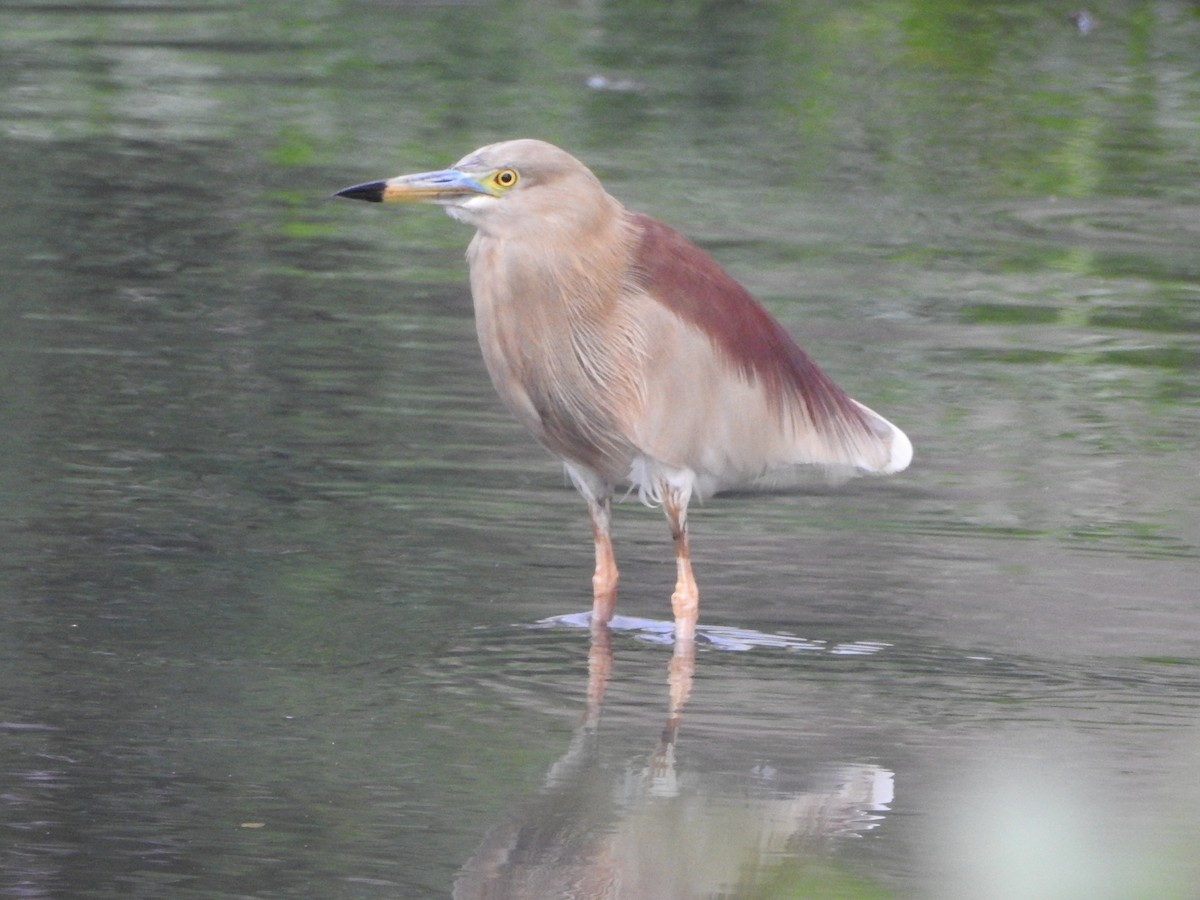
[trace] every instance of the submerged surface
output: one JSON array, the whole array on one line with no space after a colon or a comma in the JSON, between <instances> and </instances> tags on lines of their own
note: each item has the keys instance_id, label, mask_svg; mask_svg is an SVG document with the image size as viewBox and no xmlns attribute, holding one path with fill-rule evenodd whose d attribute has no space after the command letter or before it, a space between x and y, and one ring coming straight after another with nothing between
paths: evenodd
<instances>
[{"instance_id":1,"label":"submerged surface","mask_svg":"<svg viewBox=\"0 0 1200 900\"><path fill-rule=\"evenodd\" d=\"M1193 61L1200 20L1190 3L1105 4L1086 31L1037 4L679 5L651 14L629 5L280 3L261 9L198 4L10 5L0 12L0 264L3 268L0 611L0 896L342 897L617 896L727 897L1194 896L1200 643L1197 433L1200 429L1200 84ZM613 633L596 641L584 627L592 552L586 512L557 467L500 409L478 358L462 253L470 233L433 210L368 208L327 199L347 184L446 165L481 143L528 134L557 142L584 159L619 198L691 235L762 300L833 377L912 436L917 460L899 477L712 499L690 517L704 626L694 660L681 663L665 639L674 566L662 514L628 501L613 517L623 590ZM668 707L690 679L681 718Z\"/></svg>"}]
</instances>

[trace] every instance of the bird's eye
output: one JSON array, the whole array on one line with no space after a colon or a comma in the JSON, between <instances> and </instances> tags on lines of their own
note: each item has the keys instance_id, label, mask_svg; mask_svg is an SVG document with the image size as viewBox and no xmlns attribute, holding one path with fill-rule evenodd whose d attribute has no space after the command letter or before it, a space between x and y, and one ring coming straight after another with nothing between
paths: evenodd
<instances>
[{"instance_id":1,"label":"bird's eye","mask_svg":"<svg viewBox=\"0 0 1200 900\"><path fill-rule=\"evenodd\" d=\"M507 189L513 187L519 179L518 173L513 169L507 168L499 171L493 176L494 183L499 187Z\"/></svg>"}]
</instances>

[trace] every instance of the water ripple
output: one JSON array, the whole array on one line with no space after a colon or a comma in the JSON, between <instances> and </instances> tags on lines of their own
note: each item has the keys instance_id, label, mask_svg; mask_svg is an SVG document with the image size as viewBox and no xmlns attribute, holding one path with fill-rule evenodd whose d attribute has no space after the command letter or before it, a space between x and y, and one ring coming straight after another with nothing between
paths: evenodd
<instances>
[{"instance_id":1,"label":"water ripple","mask_svg":"<svg viewBox=\"0 0 1200 900\"><path fill-rule=\"evenodd\" d=\"M787 634L774 634L731 626L698 625L696 631L697 642L719 650L745 652L756 649L770 649L800 652L821 652L839 655L867 655L877 653L891 645L874 641L855 641L832 644L823 640L813 640ZM674 622L627 616L615 616L609 624L611 631L630 634L637 639L651 643L669 645L674 641ZM590 628L590 613L584 612L548 617L529 627L536 628Z\"/></svg>"}]
</instances>

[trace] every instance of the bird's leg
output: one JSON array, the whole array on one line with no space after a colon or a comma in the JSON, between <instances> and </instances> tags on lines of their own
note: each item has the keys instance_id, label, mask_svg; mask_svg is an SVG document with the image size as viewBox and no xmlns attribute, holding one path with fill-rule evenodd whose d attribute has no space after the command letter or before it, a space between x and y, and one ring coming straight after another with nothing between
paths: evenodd
<instances>
[{"instance_id":1,"label":"bird's leg","mask_svg":"<svg viewBox=\"0 0 1200 900\"><path fill-rule=\"evenodd\" d=\"M680 486L664 484L662 488L663 507L669 522L674 543L677 567L677 582L671 598L675 620L675 636L677 642L690 642L694 639L699 607L698 587L692 572L687 533L687 509L691 491L691 484Z\"/></svg>"},{"instance_id":2,"label":"bird's leg","mask_svg":"<svg viewBox=\"0 0 1200 900\"><path fill-rule=\"evenodd\" d=\"M606 493L597 498L587 497L595 545L595 571L593 577L593 604L592 623L594 628L601 625L606 627L614 614L619 576L610 535L611 495Z\"/></svg>"},{"instance_id":3,"label":"bird's leg","mask_svg":"<svg viewBox=\"0 0 1200 900\"><path fill-rule=\"evenodd\" d=\"M610 533L612 486L597 473L569 461L566 465L567 473L576 488L587 502L592 525L595 547L595 571L593 577L593 601L592 626L606 625L613 616L617 594L618 574Z\"/></svg>"}]
</instances>

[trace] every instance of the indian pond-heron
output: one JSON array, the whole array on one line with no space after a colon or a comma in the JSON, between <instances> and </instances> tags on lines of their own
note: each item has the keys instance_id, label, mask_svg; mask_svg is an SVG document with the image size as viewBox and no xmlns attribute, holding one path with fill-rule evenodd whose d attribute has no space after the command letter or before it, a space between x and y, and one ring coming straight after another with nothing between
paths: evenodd
<instances>
[{"instance_id":1,"label":"indian pond-heron","mask_svg":"<svg viewBox=\"0 0 1200 900\"><path fill-rule=\"evenodd\" d=\"M570 478L587 503L595 536L592 623L607 623L615 607L618 575L610 537L611 500L615 484L632 484L644 502L663 506L675 544L677 579L672 599L677 639L693 638L699 601L688 550L687 513L690 498L758 481L776 471L808 464L874 473L895 473L909 466L913 449L904 432L839 389L745 289L691 242L655 219L629 210L607 192L590 170L568 153L543 141L522 139L481 147L447 169L355 185L337 196L377 202L425 202L442 206L453 218L477 228L467 251L478 338L491 379L504 403L546 448L563 460Z\"/></svg>"}]
</instances>

